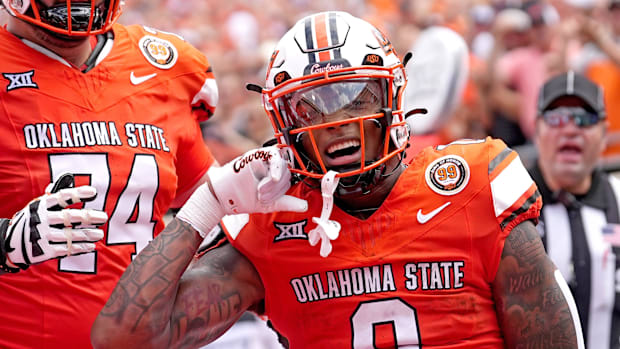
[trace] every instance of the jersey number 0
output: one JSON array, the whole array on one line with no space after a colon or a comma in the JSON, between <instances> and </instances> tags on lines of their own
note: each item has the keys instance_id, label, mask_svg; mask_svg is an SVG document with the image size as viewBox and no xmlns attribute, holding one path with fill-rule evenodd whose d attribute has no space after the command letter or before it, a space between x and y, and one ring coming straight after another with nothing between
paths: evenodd
<instances>
[{"instance_id":1,"label":"jersey number 0","mask_svg":"<svg viewBox=\"0 0 620 349\"><path fill-rule=\"evenodd\" d=\"M419 348L420 341L419 328L416 309L399 298L390 298L370 301L361 302L351 317L351 327L353 335L352 344L353 349L387 347L393 347L415 349ZM378 328L383 327L387 327L387 331L382 331Z\"/></svg>"}]
</instances>

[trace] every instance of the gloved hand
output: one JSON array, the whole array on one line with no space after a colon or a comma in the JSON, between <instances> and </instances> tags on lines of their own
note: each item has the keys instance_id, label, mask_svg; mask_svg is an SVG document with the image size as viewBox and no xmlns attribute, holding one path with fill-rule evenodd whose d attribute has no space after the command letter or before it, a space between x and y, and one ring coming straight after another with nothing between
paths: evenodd
<instances>
[{"instance_id":1,"label":"gloved hand","mask_svg":"<svg viewBox=\"0 0 620 349\"><path fill-rule=\"evenodd\" d=\"M69 174L60 175L58 180L48 186L45 194L33 200L13 216L11 220L0 223L0 249L4 252L0 254L0 266L4 271L15 272L19 271L18 267L25 270L30 264L39 263L53 258L90 252L95 249L95 242L104 237L103 230L91 226L100 226L107 221L107 214L101 211L89 209L64 209L69 205L93 200L97 195L95 187L89 186L82 186L75 188L73 176Z\"/></svg>"},{"instance_id":2,"label":"gloved hand","mask_svg":"<svg viewBox=\"0 0 620 349\"><path fill-rule=\"evenodd\" d=\"M283 211L303 212L307 210L307 201L288 195L284 195L290 187L291 175L286 162L290 160L290 155L286 149L282 149L272 146L249 151L230 162L220 167L212 167L208 173L210 182L200 186L176 216L188 223L204 237L219 221L225 214L256 213L263 213Z\"/></svg>"},{"instance_id":3,"label":"gloved hand","mask_svg":"<svg viewBox=\"0 0 620 349\"><path fill-rule=\"evenodd\" d=\"M306 201L285 194L290 187L291 174L287 166L288 154L285 148L281 150L273 146L250 151L223 166L210 169L209 176L214 193L226 214L253 213L263 213L279 211L305 211L307 206Z\"/></svg>"}]
</instances>

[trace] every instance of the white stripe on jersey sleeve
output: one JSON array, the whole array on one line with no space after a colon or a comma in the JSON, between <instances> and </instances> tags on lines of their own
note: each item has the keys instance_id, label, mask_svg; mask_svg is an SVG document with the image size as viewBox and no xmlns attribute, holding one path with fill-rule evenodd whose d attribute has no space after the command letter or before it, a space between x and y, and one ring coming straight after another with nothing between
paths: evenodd
<instances>
[{"instance_id":1,"label":"white stripe on jersey sleeve","mask_svg":"<svg viewBox=\"0 0 620 349\"><path fill-rule=\"evenodd\" d=\"M215 108L218 102L219 98L219 91L215 79L211 78L207 78L201 89L194 97L190 105L195 105L201 101L205 101L210 108Z\"/></svg>"},{"instance_id":2,"label":"white stripe on jersey sleeve","mask_svg":"<svg viewBox=\"0 0 620 349\"><path fill-rule=\"evenodd\" d=\"M499 217L504 211L510 207L529 189L533 182L527 171L524 167L518 156L491 182L491 188L496 218Z\"/></svg>"},{"instance_id":3,"label":"white stripe on jersey sleeve","mask_svg":"<svg viewBox=\"0 0 620 349\"><path fill-rule=\"evenodd\" d=\"M230 236L235 241L240 232L243 228L249 221L249 214L238 214L236 215L227 215L222 218L222 222Z\"/></svg>"}]
</instances>

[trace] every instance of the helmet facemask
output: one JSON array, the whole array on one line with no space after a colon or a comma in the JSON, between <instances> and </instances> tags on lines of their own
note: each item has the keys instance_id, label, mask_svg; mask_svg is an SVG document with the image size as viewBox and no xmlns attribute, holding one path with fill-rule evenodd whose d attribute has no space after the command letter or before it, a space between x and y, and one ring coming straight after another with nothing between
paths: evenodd
<instances>
[{"instance_id":1,"label":"helmet facemask","mask_svg":"<svg viewBox=\"0 0 620 349\"><path fill-rule=\"evenodd\" d=\"M391 151L388 130L392 122L388 83L386 78L352 78L344 80L315 85L294 91L275 100L277 109L284 122L284 130L287 143L293 146L295 154L302 171L313 173L310 177L325 175L329 169L339 173L341 178L341 186L356 186L360 183L361 175L375 177L373 169L381 168L379 161ZM335 142L317 142L318 133L326 133L335 138Z\"/></svg>"},{"instance_id":2,"label":"helmet facemask","mask_svg":"<svg viewBox=\"0 0 620 349\"><path fill-rule=\"evenodd\" d=\"M399 68L395 74L389 69L382 71L378 67L371 69L364 67L364 71L349 69L345 69L338 72L325 72L315 76L307 76L301 81L288 81L268 93L272 118L277 127L277 134L293 151L298 166L291 171L305 177L319 179L330 170L338 172L340 180L337 192L340 196L355 192L365 192L392 172L386 170L386 164L389 159L396 157L405 149L408 135L402 112L393 108L397 104L404 79ZM355 128L355 131L342 132L334 130ZM325 138L328 132L334 141ZM316 140L323 133L322 140ZM378 68L380 72L373 72Z\"/></svg>"},{"instance_id":3,"label":"helmet facemask","mask_svg":"<svg viewBox=\"0 0 620 349\"><path fill-rule=\"evenodd\" d=\"M12 16L13 16L57 35L72 37L88 36L102 33L109 31L120 15L121 11L120 8L121 0L106 0L99 2L98 0L80 1L79 2L68 0L48 6L39 0L1 0L4 6Z\"/></svg>"},{"instance_id":4,"label":"helmet facemask","mask_svg":"<svg viewBox=\"0 0 620 349\"><path fill-rule=\"evenodd\" d=\"M311 15L298 21L277 44L267 72L266 87L262 89L263 105L271 119L277 142L283 147L289 147L294 155L297 165L290 171L304 178L321 179L331 170L337 172L337 177L340 181L339 192L348 184L358 186L381 180L381 175L390 172L394 162L389 159L399 159L407 146L409 131L401 107L401 98L406 82L404 67L388 39L376 28L369 23L343 12L331 11ZM356 134L352 135L349 130L343 135L333 130L356 128ZM333 139L325 136L331 132ZM368 108L361 105L373 106Z\"/></svg>"}]
</instances>

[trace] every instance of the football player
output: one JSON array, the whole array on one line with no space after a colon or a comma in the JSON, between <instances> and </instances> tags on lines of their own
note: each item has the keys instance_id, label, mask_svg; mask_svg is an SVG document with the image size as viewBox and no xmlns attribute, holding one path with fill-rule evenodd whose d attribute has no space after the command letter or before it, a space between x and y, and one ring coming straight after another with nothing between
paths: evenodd
<instances>
[{"instance_id":1,"label":"football player","mask_svg":"<svg viewBox=\"0 0 620 349\"><path fill-rule=\"evenodd\" d=\"M0 31L0 134L3 143L0 161L0 217L14 217L2 230L8 257L5 268L19 273L0 276L0 298L4 300L0 315L0 348L89 348L91 325L127 265L164 227L163 216L170 207L179 207L205 178L206 171L215 161L202 140L199 123L212 115L217 102L218 92L212 71L205 57L180 37L145 27L114 24L121 13L121 0L1 0L9 22ZM41 195L49 182L57 182L63 173L73 174L73 187L51 191L29 205L30 200ZM106 212L89 219L86 212ZM94 250L93 242L100 239L95 252L85 253ZM76 211L61 211L67 205Z\"/></svg>"},{"instance_id":2,"label":"football player","mask_svg":"<svg viewBox=\"0 0 620 349\"><path fill-rule=\"evenodd\" d=\"M540 194L515 153L498 140L467 140L423 151L406 167L401 159L409 133L401 108L401 96L406 83L404 67L387 38L371 24L342 12L323 12L303 18L278 42L268 70L266 87L262 90L264 106L273 123L277 145L249 152L226 165L209 171L209 182L195 192L170 225L130 265L95 322L91 336L96 347L190 347L209 342L227 330L247 308L267 316L283 341L293 348L511 348L524 347L583 348L579 323L566 283L544 252L535 224L541 205ZM194 260L194 253L204 238L214 240L213 247ZM251 213L225 217L219 224L227 239L215 242L218 228L212 230L225 214Z\"/></svg>"}]
</instances>

